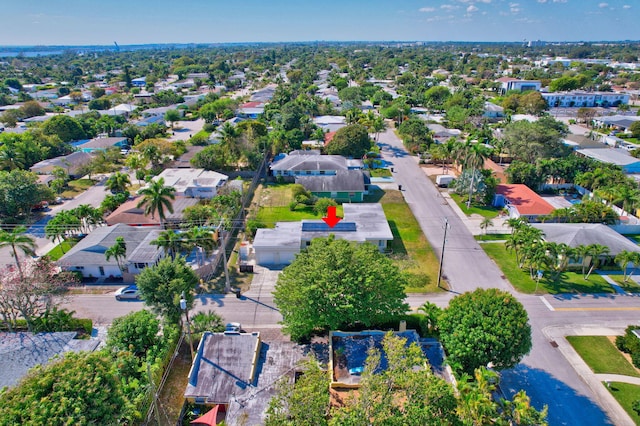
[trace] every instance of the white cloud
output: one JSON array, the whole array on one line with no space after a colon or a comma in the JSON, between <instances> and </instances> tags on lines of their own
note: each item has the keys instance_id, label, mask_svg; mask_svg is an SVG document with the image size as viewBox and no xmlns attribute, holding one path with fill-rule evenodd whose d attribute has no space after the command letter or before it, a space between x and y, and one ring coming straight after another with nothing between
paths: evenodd
<instances>
[{"instance_id":1,"label":"white cloud","mask_svg":"<svg viewBox=\"0 0 640 426\"><path fill-rule=\"evenodd\" d=\"M629 5L623 5L623 9L629 9L632 7Z\"/></svg>"},{"instance_id":2,"label":"white cloud","mask_svg":"<svg viewBox=\"0 0 640 426\"><path fill-rule=\"evenodd\" d=\"M545 3L548 1L546 0L537 0L538 3Z\"/></svg>"},{"instance_id":3,"label":"white cloud","mask_svg":"<svg viewBox=\"0 0 640 426\"><path fill-rule=\"evenodd\" d=\"M516 14L520 12L521 11L520 4L518 3L510 3L509 5L511 13Z\"/></svg>"},{"instance_id":4,"label":"white cloud","mask_svg":"<svg viewBox=\"0 0 640 426\"><path fill-rule=\"evenodd\" d=\"M472 5L469 5L466 10L468 12L466 13L471 13L475 12L479 10L476 6Z\"/></svg>"},{"instance_id":5,"label":"white cloud","mask_svg":"<svg viewBox=\"0 0 640 426\"><path fill-rule=\"evenodd\" d=\"M419 12L434 12L436 9L432 7L424 7L419 9Z\"/></svg>"},{"instance_id":6,"label":"white cloud","mask_svg":"<svg viewBox=\"0 0 640 426\"><path fill-rule=\"evenodd\" d=\"M606 8L610 5L608 3L602 2L604 3L599 3L598 6L600 8Z\"/></svg>"},{"instance_id":7,"label":"white cloud","mask_svg":"<svg viewBox=\"0 0 640 426\"><path fill-rule=\"evenodd\" d=\"M452 10L459 8L460 7L456 5L444 4L440 6L441 8L442 9L451 11Z\"/></svg>"},{"instance_id":8,"label":"white cloud","mask_svg":"<svg viewBox=\"0 0 640 426\"><path fill-rule=\"evenodd\" d=\"M553 3L565 3L568 1L566 0L553 0Z\"/></svg>"}]
</instances>

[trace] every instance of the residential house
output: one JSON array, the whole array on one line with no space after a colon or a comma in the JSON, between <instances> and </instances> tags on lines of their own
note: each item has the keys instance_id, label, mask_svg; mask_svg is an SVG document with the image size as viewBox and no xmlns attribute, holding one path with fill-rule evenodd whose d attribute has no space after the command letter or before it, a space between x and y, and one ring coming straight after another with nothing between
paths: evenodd
<instances>
[{"instance_id":1,"label":"residential house","mask_svg":"<svg viewBox=\"0 0 640 426\"><path fill-rule=\"evenodd\" d=\"M628 150L617 148L601 147L603 148L598 148L576 149L575 151L577 155L587 157L604 163L616 165L622 168L625 173L640 173L640 159L634 157L629 154Z\"/></svg>"},{"instance_id":2,"label":"residential house","mask_svg":"<svg viewBox=\"0 0 640 426\"><path fill-rule=\"evenodd\" d=\"M321 176L317 175L305 176L295 176L295 183L302 185L315 196L319 198L331 198L340 202L362 202L368 186L365 182L366 177L364 173L360 170L337 170L336 174Z\"/></svg>"},{"instance_id":3,"label":"residential house","mask_svg":"<svg viewBox=\"0 0 640 426\"><path fill-rule=\"evenodd\" d=\"M176 188L175 195L180 196L196 198L213 198L221 187L225 185L228 180L228 176L214 171L208 171L203 169L181 168L169 168L162 171L158 176L154 177L154 180L164 179L165 186L170 186Z\"/></svg>"},{"instance_id":4,"label":"residential house","mask_svg":"<svg viewBox=\"0 0 640 426\"><path fill-rule=\"evenodd\" d=\"M516 78L508 77L502 77L497 80L497 82L501 83L500 92L502 95L510 91L517 91L522 92L530 90L541 91L541 82L538 80L521 80Z\"/></svg>"},{"instance_id":5,"label":"residential house","mask_svg":"<svg viewBox=\"0 0 640 426\"><path fill-rule=\"evenodd\" d=\"M188 145L185 152L179 157L173 160L171 164L171 168L192 168L191 161L196 154L203 150L205 146L192 145Z\"/></svg>"},{"instance_id":6,"label":"residential house","mask_svg":"<svg viewBox=\"0 0 640 426\"><path fill-rule=\"evenodd\" d=\"M82 152L91 153L98 151L104 151L110 148L116 147L121 148L129 145L128 138L124 137L103 137L101 138L94 138L85 143L78 146L78 150Z\"/></svg>"},{"instance_id":7,"label":"residential house","mask_svg":"<svg viewBox=\"0 0 640 426\"><path fill-rule=\"evenodd\" d=\"M270 84L261 89L257 90L252 93L250 97L250 101L269 102L273 97L275 93L277 86L276 84Z\"/></svg>"},{"instance_id":8,"label":"residential house","mask_svg":"<svg viewBox=\"0 0 640 426\"><path fill-rule=\"evenodd\" d=\"M83 166L87 165L93 158L89 153L78 151L67 155L41 161L33 165L30 169L33 172L37 174L52 174L55 168L59 167L63 168L70 177L79 177L78 175Z\"/></svg>"},{"instance_id":9,"label":"residential house","mask_svg":"<svg viewBox=\"0 0 640 426\"><path fill-rule=\"evenodd\" d=\"M257 119L264 114L265 104L264 102L256 101L251 101L241 105L236 112L236 116L247 119Z\"/></svg>"},{"instance_id":10,"label":"residential house","mask_svg":"<svg viewBox=\"0 0 640 426\"><path fill-rule=\"evenodd\" d=\"M326 175L335 175L338 170L360 170L365 167L361 159L348 159L342 156L336 155L322 155L318 150L309 150L307 151L293 151L288 154L280 154L269 166L272 176L279 176Z\"/></svg>"},{"instance_id":11,"label":"residential house","mask_svg":"<svg viewBox=\"0 0 640 426\"><path fill-rule=\"evenodd\" d=\"M528 220L528 222L536 222L540 216L545 216L550 214L555 208L540 196L524 184L499 184L496 188L496 193L493 205L499 207L504 207L508 210L510 218L517 218L521 217Z\"/></svg>"},{"instance_id":12,"label":"residential house","mask_svg":"<svg viewBox=\"0 0 640 426\"><path fill-rule=\"evenodd\" d=\"M587 246L593 244L598 244L609 248L608 256L614 257L622 251L640 252L640 247L630 240L617 232L607 225L590 223L538 223L530 225L544 232L544 240L549 242L562 243L574 248L581 246Z\"/></svg>"},{"instance_id":13,"label":"residential house","mask_svg":"<svg viewBox=\"0 0 640 426\"><path fill-rule=\"evenodd\" d=\"M640 121L640 117L636 116L620 115L613 115L611 116L606 116L596 117L593 119L594 125L601 128L604 127L609 127L621 131L628 131L632 124L636 122L636 121Z\"/></svg>"},{"instance_id":14,"label":"residential house","mask_svg":"<svg viewBox=\"0 0 640 426\"><path fill-rule=\"evenodd\" d=\"M213 333L207 331L202 336L189 374L184 396L187 401L211 407L211 411L205 414L215 425L215 418L224 418L224 424L231 426L264 424L266 410L277 389L273 384L286 377L293 384L297 365L302 358L301 347L291 342L275 341L263 342L259 332L248 333L238 332Z\"/></svg>"},{"instance_id":15,"label":"residential house","mask_svg":"<svg viewBox=\"0 0 640 426\"><path fill-rule=\"evenodd\" d=\"M375 330L365 330L367 331L355 332L329 331L329 364L328 369L331 374L331 388L345 390L356 389L360 387L362 373L365 368L366 361L371 350L377 350L381 356L381 361L376 371L383 371L386 367L386 357L382 343L386 332ZM447 370L444 364L445 356L444 351L440 343L434 339L421 339L416 330L401 330L393 333L398 337L405 339L405 345L418 344L429 361L429 365L433 373L450 382L454 381L453 377ZM414 368L424 368L423 364Z\"/></svg>"},{"instance_id":16,"label":"residential house","mask_svg":"<svg viewBox=\"0 0 640 426\"><path fill-rule=\"evenodd\" d=\"M140 78L135 78L131 80L131 85L134 87L142 88L146 87L146 77L138 77Z\"/></svg>"},{"instance_id":17,"label":"residential house","mask_svg":"<svg viewBox=\"0 0 640 426\"><path fill-rule=\"evenodd\" d=\"M127 201L106 217L105 222L110 226L118 224L124 224L137 227L144 226L156 226L160 225L160 219L157 214L153 216L144 214L144 207L136 207L140 201L140 196ZM185 208L198 204L198 199L194 198L180 196L176 196L172 203L173 213L165 210L165 222L179 224L183 219L183 213Z\"/></svg>"},{"instance_id":18,"label":"residential house","mask_svg":"<svg viewBox=\"0 0 640 426\"><path fill-rule=\"evenodd\" d=\"M304 220L300 222L277 222L274 229L258 228L253 244L257 264L264 265L282 265L291 263L299 251L308 246L314 238L324 238L332 234L339 238L360 243L368 242L376 246L381 251L385 250L388 242L393 240L393 235L381 205L377 203L368 203L364 204L343 204L344 218L335 226L331 229L323 220Z\"/></svg>"},{"instance_id":19,"label":"residential house","mask_svg":"<svg viewBox=\"0 0 640 426\"><path fill-rule=\"evenodd\" d=\"M125 277L129 274L127 281L131 281L131 274L136 273L143 267L142 263L148 266L156 264L163 257L163 252L156 246L151 245L150 242L157 238L161 230L161 227L145 228L132 227L124 224L115 224L117 225L96 228L61 257L58 263L61 267L67 270L80 272L83 277L90 278ZM115 258L106 259L105 252L116 243L116 237L123 237L126 245L126 259L123 260L125 271L121 270ZM142 262L138 257L138 265L131 265L128 258L144 244L147 255L146 260Z\"/></svg>"},{"instance_id":20,"label":"residential house","mask_svg":"<svg viewBox=\"0 0 640 426\"><path fill-rule=\"evenodd\" d=\"M500 119L505 116L504 112L504 108L500 106L487 101L484 104L484 110L483 117L493 119Z\"/></svg>"},{"instance_id":21,"label":"residential house","mask_svg":"<svg viewBox=\"0 0 640 426\"><path fill-rule=\"evenodd\" d=\"M346 119L344 116L319 116L313 118L313 122L321 129L325 132L334 132L338 130L343 127L347 126Z\"/></svg>"}]
</instances>

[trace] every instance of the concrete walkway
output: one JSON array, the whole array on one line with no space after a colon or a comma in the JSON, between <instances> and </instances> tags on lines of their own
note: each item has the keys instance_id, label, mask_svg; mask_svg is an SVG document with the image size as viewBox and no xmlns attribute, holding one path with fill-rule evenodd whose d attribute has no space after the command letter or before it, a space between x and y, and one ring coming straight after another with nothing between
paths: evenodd
<instances>
[{"instance_id":1,"label":"concrete walkway","mask_svg":"<svg viewBox=\"0 0 640 426\"><path fill-rule=\"evenodd\" d=\"M623 375L611 374L594 374L600 382L619 382L631 384L638 385L640 386L640 377L635 377Z\"/></svg>"}]
</instances>

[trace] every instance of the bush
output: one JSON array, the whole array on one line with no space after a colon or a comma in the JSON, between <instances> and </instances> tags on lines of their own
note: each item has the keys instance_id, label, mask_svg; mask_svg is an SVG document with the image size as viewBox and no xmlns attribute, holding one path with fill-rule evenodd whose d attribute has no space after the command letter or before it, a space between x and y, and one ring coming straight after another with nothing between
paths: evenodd
<instances>
[{"instance_id":1,"label":"bush","mask_svg":"<svg viewBox=\"0 0 640 426\"><path fill-rule=\"evenodd\" d=\"M246 227L246 231L252 238L255 236L257 229L266 227L266 225L260 221L259 221L255 219L249 219L247 222Z\"/></svg>"},{"instance_id":2,"label":"bush","mask_svg":"<svg viewBox=\"0 0 640 426\"><path fill-rule=\"evenodd\" d=\"M337 204L333 199L327 198L318 198L314 205L314 212L318 214L324 214L329 206L337 206Z\"/></svg>"},{"instance_id":3,"label":"bush","mask_svg":"<svg viewBox=\"0 0 640 426\"><path fill-rule=\"evenodd\" d=\"M88 319L82 319L74 318L73 315L76 311L69 311L65 309L59 309L56 307L42 316L34 319L34 323L33 326L34 332L52 332L75 331L82 332L91 335L92 329L92 320Z\"/></svg>"}]
</instances>

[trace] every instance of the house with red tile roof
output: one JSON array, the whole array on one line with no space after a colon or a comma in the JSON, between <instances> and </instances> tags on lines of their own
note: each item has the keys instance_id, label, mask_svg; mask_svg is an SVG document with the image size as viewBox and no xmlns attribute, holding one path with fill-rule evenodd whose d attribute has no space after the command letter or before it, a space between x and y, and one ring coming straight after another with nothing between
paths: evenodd
<instances>
[{"instance_id":1,"label":"house with red tile roof","mask_svg":"<svg viewBox=\"0 0 640 426\"><path fill-rule=\"evenodd\" d=\"M499 207L504 207L508 210L510 218L524 218L531 222L537 222L539 217L549 215L555 208L539 195L524 184L501 184L496 186L496 193L493 205Z\"/></svg>"}]
</instances>

